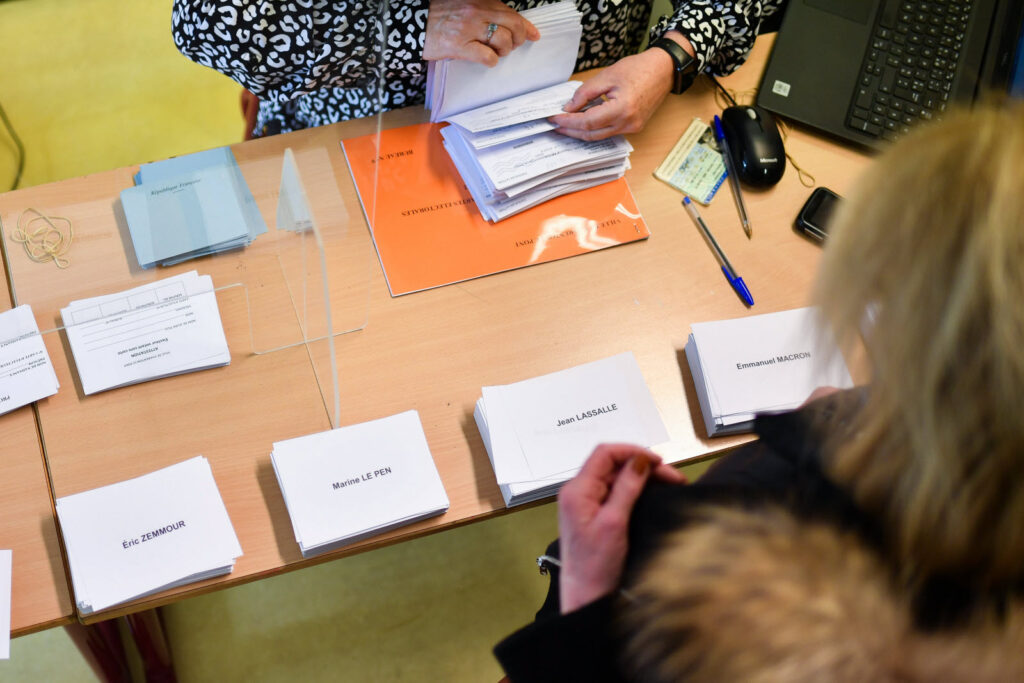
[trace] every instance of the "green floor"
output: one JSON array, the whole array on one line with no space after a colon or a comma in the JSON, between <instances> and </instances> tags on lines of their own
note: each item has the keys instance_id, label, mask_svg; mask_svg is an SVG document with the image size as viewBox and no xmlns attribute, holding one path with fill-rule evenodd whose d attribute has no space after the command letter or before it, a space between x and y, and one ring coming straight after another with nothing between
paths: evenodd
<instances>
[{"instance_id":1,"label":"green floor","mask_svg":"<svg viewBox=\"0 0 1024 683\"><path fill-rule=\"evenodd\" d=\"M179 603L165 609L176 667L181 682L218 680L497 681L502 675L490 652L495 641L531 619L546 589L546 579L539 577L533 560L556 533L555 506L551 504ZM188 62L176 52L170 38L170 0L0 0L0 101L28 150L22 187L232 143L240 139L242 126L237 103L239 88L227 78ZM92 675L61 628L13 640L11 661L0 661L0 681L92 680ZM0 130L0 190L9 188L15 169L14 145Z\"/></svg>"}]
</instances>

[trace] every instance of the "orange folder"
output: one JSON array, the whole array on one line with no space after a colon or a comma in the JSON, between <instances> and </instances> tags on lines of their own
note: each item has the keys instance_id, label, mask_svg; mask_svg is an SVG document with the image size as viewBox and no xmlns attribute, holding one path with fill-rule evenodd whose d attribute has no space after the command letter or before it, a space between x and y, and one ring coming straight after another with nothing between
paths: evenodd
<instances>
[{"instance_id":1,"label":"orange folder","mask_svg":"<svg viewBox=\"0 0 1024 683\"><path fill-rule=\"evenodd\" d=\"M556 198L494 224L483 219L442 144L440 128L447 124L422 124L382 131L376 134L341 141L392 297L521 267L551 261L647 238L650 234L624 178Z\"/></svg>"}]
</instances>

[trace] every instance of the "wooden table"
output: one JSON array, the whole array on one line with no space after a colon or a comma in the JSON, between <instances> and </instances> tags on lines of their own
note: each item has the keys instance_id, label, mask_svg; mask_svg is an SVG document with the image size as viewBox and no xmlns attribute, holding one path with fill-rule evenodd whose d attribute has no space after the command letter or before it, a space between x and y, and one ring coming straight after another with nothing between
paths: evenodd
<instances>
[{"instance_id":1,"label":"wooden table","mask_svg":"<svg viewBox=\"0 0 1024 683\"><path fill-rule=\"evenodd\" d=\"M12 249L13 280L18 301L31 301L41 327L53 327L67 302L195 268L212 275L217 286L244 280L248 287L221 291L217 296L232 356L230 366L84 397L76 383L63 334L47 334L47 344L63 389L38 409L54 493L57 498L128 478L201 454L208 458L244 551L231 575L175 589L87 617L92 622L502 513L505 508L471 413L482 386L512 382L630 350L635 354L671 436L662 454L675 461L699 459L736 445L750 437L707 438L682 350L692 323L805 306L821 249L792 230L793 219L810 192L790 167L776 188L745 194L754 229L752 241L744 236L728 191L723 190L704 215L758 304L748 312L730 288L703 239L680 205L681 195L651 175L695 115L707 121L720 110L709 87L699 82L688 94L668 99L642 133L630 137L635 149L628 179L652 235L647 241L396 298L390 297L378 264L369 271L366 329L335 339L343 425L417 408L452 505L445 515L393 531L314 560L301 559L269 459L272 442L330 428L329 351L323 341L262 355L251 354L245 296L282 288L270 251L256 247L155 272L138 271L115 206L119 191L131 185L132 167L0 195L0 214L6 221L29 205L73 218L77 237L67 270L34 264ZM338 141L374 130L376 120L359 120L235 145L235 154L268 224L273 227L282 150L322 157L325 173L305 179L314 210L329 221L350 219L349 240L367 255L373 248ZM843 194L868 160L861 154L799 131L790 134L786 149L823 184ZM771 41L760 39L746 67L723 83L740 91L755 87ZM255 315L294 336L294 312L273 296ZM415 108L385 115L385 127L424 121L424 111Z\"/></svg>"},{"instance_id":2,"label":"wooden table","mask_svg":"<svg viewBox=\"0 0 1024 683\"><path fill-rule=\"evenodd\" d=\"M26 406L0 416L0 463L4 469L0 480L0 549L12 549L11 636L20 636L57 625L71 623L73 619L72 603L54 516L54 508L34 412L32 406ZM5 267L0 259L0 313L11 308Z\"/></svg>"}]
</instances>

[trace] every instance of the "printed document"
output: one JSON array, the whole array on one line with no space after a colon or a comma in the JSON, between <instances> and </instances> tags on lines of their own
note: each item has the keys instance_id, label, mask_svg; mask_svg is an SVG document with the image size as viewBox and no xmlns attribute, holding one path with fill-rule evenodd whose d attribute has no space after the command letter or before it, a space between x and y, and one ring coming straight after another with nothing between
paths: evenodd
<instances>
[{"instance_id":1,"label":"printed document","mask_svg":"<svg viewBox=\"0 0 1024 683\"><path fill-rule=\"evenodd\" d=\"M61 498L56 501L56 509L67 552L76 603L81 612L90 613L166 589L230 572L242 552L206 457L196 457L136 478Z\"/></svg>"},{"instance_id":2,"label":"printed document","mask_svg":"<svg viewBox=\"0 0 1024 683\"><path fill-rule=\"evenodd\" d=\"M755 414L761 412L778 412L794 409L803 403L818 386L853 387L853 380L829 330L820 326L816 307L798 309L729 320L694 324L685 350L709 435L750 431Z\"/></svg>"},{"instance_id":3,"label":"printed document","mask_svg":"<svg viewBox=\"0 0 1024 683\"><path fill-rule=\"evenodd\" d=\"M288 509L296 539L305 558L316 555L415 521L440 514L448 509L449 502L428 446L417 411L408 411L393 416L275 443L271 459Z\"/></svg>"},{"instance_id":4,"label":"printed document","mask_svg":"<svg viewBox=\"0 0 1024 683\"><path fill-rule=\"evenodd\" d=\"M12 550L0 550L0 660L9 659L10 655L10 628L12 593Z\"/></svg>"},{"instance_id":5,"label":"printed document","mask_svg":"<svg viewBox=\"0 0 1024 683\"><path fill-rule=\"evenodd\" d=\"M211 277L191 271L118 293L71 302L61 313L84 392L90 394L136 383L229 364L230 358Z\"/></svg>"},{"instance_id":6,"label":"printed document","mask_svg":"<svg viewBox=\"0 0 1024 683\"><path fill-rule=\"evenodd\" d=\"M59 384L50 359L30 306L25 304L0 314L0 415L58 392Z\"/></svg>"},{"instance_id":7,"label":"printed document","mask_svg":"<svg viewBox=\"0 0 1024 683\"><path fill-rule=\"evenodd\" d=\"M485 423L481 427L498 483L502 485L549 480L563 481L574 475L597 445L608 442L624 442L650 446L667 441L668 435L649 390L632 353L628 352L565 370L503 386L483 387L477 411Z\"/></svg>"}]
</instances>

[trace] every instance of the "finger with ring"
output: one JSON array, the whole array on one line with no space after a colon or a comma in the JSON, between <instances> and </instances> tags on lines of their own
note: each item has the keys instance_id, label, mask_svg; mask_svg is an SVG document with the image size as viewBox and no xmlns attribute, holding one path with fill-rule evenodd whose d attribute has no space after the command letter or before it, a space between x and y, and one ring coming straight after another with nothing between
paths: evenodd
<instances>
[{"instance_id":1,"label":"finger with ring","mask_svg":"<svg viewBox=\"0 0 1024 683\"><path fill-rule=\"evenodd\" d=\"M495 23L489 23L487 26L486 36L483 42L485 43L489 43L492 37L499 27L499 25Z\"/></svg>"}]
</instances>

